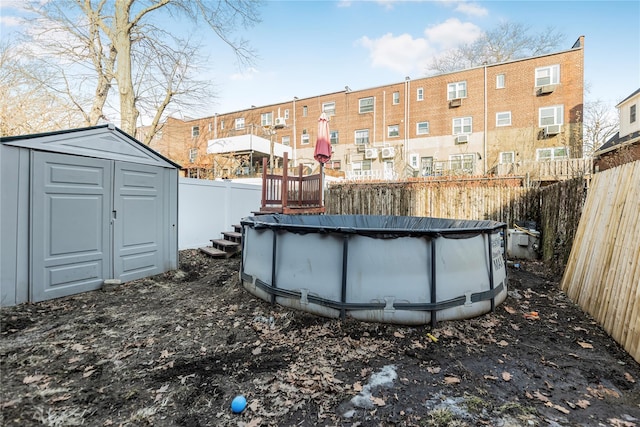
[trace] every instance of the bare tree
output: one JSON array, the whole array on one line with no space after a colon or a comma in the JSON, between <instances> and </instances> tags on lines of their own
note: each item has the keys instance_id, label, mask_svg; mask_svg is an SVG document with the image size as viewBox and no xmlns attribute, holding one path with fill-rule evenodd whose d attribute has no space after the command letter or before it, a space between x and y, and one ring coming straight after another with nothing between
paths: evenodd
<instances>
[{"instance_id":1,"label":"bare tree","mask_svg":"<svg viewBox=\"0 0 640 427\"><path fill-rule=\"evenodd\" d=\"M43 132L48 130L81 126L84 122L78 118L68 100L51 91L43 82L56 78L49 70L40 69L23 55L24 51L11 40L3 39L0 43L0 104L0 136L10 136L23 134Z\"/></svg>"},{"instance_id":2,"label":"bare tree","mask_svg":"<svg viewBox=\"0 0 640 427\"><path fill-rule=\"evenodd\" d=\"M200 102L212 93L204 90L208 85L196 78L201 45L188 39L181 39L170 31L162 30L158 24L160 16L188 19L195 27L208 28L234 52L240 64L250 64L255 56L245 40L235 40L230 37L236 29L253 25L258 22L258 0L118 0L114 2L105 0L58 0L54 2L30 1L30 9L38 18L33 20L32 33L40 51L44 51L47 65L60 71L61 80L56 81L55 90L66 93L89 126L105 118L105 108L109 106L110 96L117 99L114 108L120 116L120 127L132 136L140 123L141 114L152 121L147 130L148 139L152 138L161 122L173 103L191 104ZM87 97L87 90L93 96Z\"/></svg>"},{"instance_id":3,"label":"bare tree","mask_svg":"<svg viewBox=\"0 0 640 427\"><path fill-rule=\"evenodd\" d=\"M479 38L473 42L462 45L455 49L447 52L440 56L433 59L427 71L428 75L455 71L485 64L493 64L521 58L540 55L551 51L556 48L563 36L551 27L538 34L530 34L530 28L523 24L504 21L495 28L485 33Z\"/></svg>"},{"instance_id":4,"label":"bare tree","mask_svg":"<svg viewBox=\"0 0 640 427\"><path fill-rule=\"evenodd\" d=\"M595 151L611 137L616 133L619 127L619 118L617 112L609 105L603 101L597 100L598 101L586 102L584 106L583 139L584 155L589 157Z\"/></svg>"}]
</instances>

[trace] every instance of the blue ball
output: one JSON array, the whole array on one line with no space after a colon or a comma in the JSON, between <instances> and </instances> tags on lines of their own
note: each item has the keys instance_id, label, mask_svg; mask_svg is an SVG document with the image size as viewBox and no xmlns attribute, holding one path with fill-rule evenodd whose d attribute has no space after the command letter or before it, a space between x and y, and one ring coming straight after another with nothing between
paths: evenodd
<instances>
[{"instance_id":1,"label":"blue ball","mask_svg":"<svg viewBox=\"0 0 640 427\"><path fill-rule=\"evenodd\" d=\"M240 413L246 408L247 404L246 398L244 396L240 395L234 398L231 403L231 409L233 413Z\"/></svg>"}]
</instances>

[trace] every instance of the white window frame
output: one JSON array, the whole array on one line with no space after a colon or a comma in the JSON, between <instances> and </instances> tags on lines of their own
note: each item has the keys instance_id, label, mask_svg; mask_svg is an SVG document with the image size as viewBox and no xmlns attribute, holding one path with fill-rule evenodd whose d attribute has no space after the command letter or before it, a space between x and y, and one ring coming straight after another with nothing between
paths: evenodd
<instances>
[{"instance_id":1,"label":"white window frame","mask_svg":"<svg viewBox=\"0 0 640 427\"><path fill-rule=\"evenodd\" d=\"M560 65L558 64L548 66L535 68L535 87L538 87L548 85L555 85L560 83Z\"/></svg>"},{"instance_id":2,"label":"white window frame","mask_svg":"<svg viewBox=\"0 0 640 427\"><path fill-rule=\"evenodd\" d=\"M220 123L221 130L224 130L224 120L221 120Z\"/></svg>"},{"instance_id":3,"label":"white window frame","mask_svg":"<svg viewBox=\"0 0 640 427\"><path fill-rule=\"evenodd\" d=\"M369 113L374 111L374 97L364 97L366 98L361 98L358 100L359 106L359 114Z\"/></svg>"},{"instance_id":4,"label":"white window frame","mask_svg":"<svg viewBox=\"0 0 640 427\"><path fill-rule=\"evenodd\" d=\"M496 74L496 89L501 89L505 88L506 81L505 74L500 73L502 74Z\"/></svg>"},{"instance_id":5,"label":"white window frame","mask_svg":"<svg viewBox=\"0 0 640 427\"><path fill-rule=\"evenodd\" d=\"M420 87L422 88L417 88L416 95L416 100L419 101L423 101L424 99L424 88Z\"/></svg>"},{"instance_id":6,"label":"white window frame","mask_svg":"<svg viewBox=\"0 0 640 427\"><path fill-rule=\"evenodd\" d=\"M515 152L513 151L507 151L505 152L500 152L500 156L499 161L500 164L508 164L515 163ZM508 161L507 157L511 159L511 161Z\"/></svg>"},{"instance_id":7,"label":"white window frame","mask_svg":"<svg viewBox=\"0 0 640 427\"><path fill-rule=\"evenodd\" d=\"M473 173L476 160L476 154L454 154L449 156L449 166L451 171L461 171L469 173ZM454 167L454 164L459 162L460 167Z\"/></svg>"},{"instance_id":8,"label":"white window frame","mask_svg":"<svg viewBox=\"0 0 640 427\"><path fill-rule=\"evenodd\" d=\"M284 112L284 117L287 121L290 117L290 114L289 109L285 109Z\"/></svg>"},{"instance_id":9,"label":"white window frame","mask_svg":"<svg viewBox=\"0 0 640 427\"><path fill-rule=\"evenodd\" d=\"M569 159L569 151L568 147L560 146L562 147L550 147L540 148L536 150L536 161L550 161L562 159ZM549 155L542 157L541 154L549 151Z\"/></svg>"},{"instance_id":10,"label":"white window frame","mask_svg":"<svg viewBox=\"0 0 640 427\"><path fill-rule=\"evenodd\" d=\"M290 146L290 136L282 136L281 141L282 145L289 146Z\"/></svg>"},{"instance_id":11,"label":"white window frame","mask_svg":"<svg viewBox=\"0 0 640 427\"><path fill-rule=\"evenodd\" d=\"M388 127L388 131L387 136L390 138L395 137L399 137L399 125L397 124L393 124L395 125L389 125Z\"/></svg>"},{"instance_id":12,"label":"white window frame","mask_svg":"<svg viewBox=\"0 0 640 427\"><path fill-rule=\"evenodd\" d=\"M637 108L636 104L634 104L630 106L629 112L629 116L630 124L635 122L637 118Z\"/></svg>"},{"instance_id":13,"label":"white window frame","mask_svg":"<svg viewBox=\"0 0 640 427\"><path fill-rule=\"evenodd\" d=\"M265 127L266 126L272 126L273 124L273 112L268 112L266 113L262 113L261 116L261 126Z\"/></svg>"},{"instance_id":14,"label":"white window frame","mask_svg":"<svg viewBox=\"0 0 640 427\"><path fill-rule=\"evenodd\" d=\"M235 121L235 129L237 130L244 129L245 125L245 119L243 118L236 118Z\"/></svg>"},{"instance_id":15,"label":"white window frame","mask_svg":"<svg viewBox=\"0 0 640 427\"><path fill-rule=\"evenodd\" d=\"M410 154L410 166L415 169L418 169L419 167L419 155L414 153L415 154Z\"/></svg>"},{"instance_id":16,"label":"white window frame","mask_svg":"<svg viewBox=\"0 0 640 427\"><path fill-rule=\"evenodd\" d=\"M307 117L308 113L308 106L304 105L306 106L303 106L303 117Z\"/></svg>"},{"instance_id":17,"label":"white window frame","mask_svg":"<svg viewBox=\"0 0 640 427\"><path fill-rule=\"evenodd\" d=\"M336 105L335 101L331 101L333 102L324 102L322 105L322 112L329 116L334 116L336 111Z\"/></svg>"},{"instance_id":18,"label":"white window frame","mask_svg":"<svg viewBox=\"0 0 640 427\"><path fill-rule=\"evenodd\" d=\"M335 130L330 130L330 143L333 144L338 144L339 142L339 131Z\"/></svg>"},{"instance_id":19,"label":"white window frame","mask_svg":"<svg viewBox=\"0 0 640 427\"><path fill-rule=\"evenodd\" d=\"M305 133L304 132L301 136L301 145L306 145L310 144L310 139L309 134Z\"/></svg>"},{"instance_id":20,"label":"white window frame","mask_svg":"<svg viewBox=\"0 0 640 427\"><path fill-rule=\"evenodd\" d=\"M397 105L400 104L400 92L398 91L394 92L393 91L392 97L392 101L393 105Z\"/></svg>"},{"instance_id":21,"label":"white window frame","mask_svg":"<svg viewBox=\"0 0 640 427\"><path fill-rule=\"evenodd\" d=\"M511 126L512 122L511 121L511 113L510 111L507 111L503 112L497 112L496 115L496 127L498 127Z\"/></svg>"},{"instance_id":22,"label":"white window frame","mask_svg":"<svg viewBox=\"0 0 640 427\"><path fill-rule=\"evenodd\" d=\"M354 131L354 141L356 145L368 145L369 143L369 129L359 129Z\"/></svg>"},{"instance_id":23,"label":"white window frame","mask_svg":"<svg viewBox=\"0 0 640 427\"><path fill-rule=\"evenodd\" d=\"M192 126L191 129L191 134L192 138L198 137L200 134L200 127L198 126Z\"/></svg>"},{"instance_id":24,"label":"white window frame","mask_svg":"<svg viewBox=\"0 0 640 427\"><path fill-rule=\"evenodd\" d=\"M460 117L452 119L452 135L458 135L471 134L473 130L472 121L472 117L468 116L469 117Z\"/></svg>"},{"instance_id":25,"label":"white window frame","mask_svg":"<svg viewBox=\"0 0 640 427\"><path fill-rule=\"evenodd\" d=\"M460 82L449 83L447 86L447 100L457 99L462 98L467 98L467 81L458 81Z\"/></svg>"},{"instance_id":26,"label":"white window frame","mask_svg":"<svg viewBox=\"0 0 640 427\"><path fill-rule=\"evenodd\" d=\"M430 126L428 121L423 121L425 122L418 122L416 125L416 134L419 135L425 135L430 133Z\"/></svg>"},{"instance_id":27,"label":"white window frame","mask_svg":"<svg viewBox=\"0 0 640 427\"><path fill-rule=\"evenodd\" d=\"M562 125L564 117L564 105L557 105L553 106L539 107L539 126L542 127L549 125Z\"/></svg>"}]
</instances>

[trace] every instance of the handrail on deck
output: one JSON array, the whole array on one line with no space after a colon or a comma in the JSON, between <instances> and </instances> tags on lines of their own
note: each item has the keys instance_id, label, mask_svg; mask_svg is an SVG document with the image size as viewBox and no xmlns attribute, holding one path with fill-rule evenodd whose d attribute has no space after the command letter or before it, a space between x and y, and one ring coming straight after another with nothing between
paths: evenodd
<instances>
[{"instance_id":1,"label":"handrail on deck","mask_svg":"<svg viewBox=\"0 0 640 427\"><path fill-rule=\"evenodd\" d=\"M277 212L288 213L291 209L298 210L307 210L315 212L324 212L322 201L323 178L321 173L314 175L303 176L303 165L299 165L297 176L290 176L288 172L288 153L285 152L283 159L284 165L282 175L277 175L272 173L268 173L267 162L267 158L263 158L262 185L262 199L261 212Z\"/></svg>"}]
</instances>

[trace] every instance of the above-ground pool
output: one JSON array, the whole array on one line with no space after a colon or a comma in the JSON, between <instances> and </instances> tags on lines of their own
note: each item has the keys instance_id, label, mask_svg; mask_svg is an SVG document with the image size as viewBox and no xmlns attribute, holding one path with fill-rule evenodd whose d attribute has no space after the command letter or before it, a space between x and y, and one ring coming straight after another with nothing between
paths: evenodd
<instances>
[{"instance_id":1,"label":"above-ground pool","mask_svg":"<svg viewBox=\"0 0 640 427\"><path fill-rule=\"evenodd\" d=\"M507 297L507 278L504 250L506 224L498 222L415 217L348 215L276 215L251 216L242 220L242 265L240 275L246 289L260 298L286 306L333 318L349 316L360 320L415 325L432 323L443 320L470 318L491 311Z\"/></svg>"}]
</instances>

